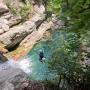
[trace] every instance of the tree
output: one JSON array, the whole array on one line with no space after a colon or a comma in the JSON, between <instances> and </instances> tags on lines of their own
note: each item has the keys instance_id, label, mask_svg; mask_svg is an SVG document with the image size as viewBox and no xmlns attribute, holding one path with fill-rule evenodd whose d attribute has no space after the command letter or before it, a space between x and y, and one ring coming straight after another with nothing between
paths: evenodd
<instances>
[{"instance_id":1,"label":"tree","mask_svg":"<svg viewBox=\"0 0 90 90\"><path fill-rule=\"evenodd\" d=\"M85 68L87 67L83 67L78 61L78 47L79 45L77 36L74 35L76 34L69 34L65 41L65 44L63 48L61 48L54 52L51 59L48 63L50 70L51 70L56 73L57 73L59 79L58 82L58 87L61 86L60 84L63 82L61 82L63 79L64 83L62 85L62 88L69 87L69 90L70 90L71 86L75 87L79 85L80 83L81 85L83 74L84 76L84 70L86 73ZM65 83L65 82L67 82L67 86Z\"/></svg>"},{"instance_id":2,"label":"tree","mask_svg":"<svg viewBox=\"0 0 90 90\"><path fill-rule=\"evenodd\" d=\"M71 32L75 33L75 34L78 38L74 37L76 36L70 37L72 36L68 37L68 40L65 40L65 44L63 48L62 49L58 49L52 56L51 61L50 59L49 65L50 69L54 71L58 74L59 77L60 75L59 85L62 78L63 79L67 81L69 85L71 85L75 88L76 88L75 90L77 90L77 86L81 90L85 90L83 89L87 90L87 85L86 81L87 82L89 83L88 78L90 77L86 77L89 75L87 74L90 74L89 70L85 64L84 66L80 64L78 60L80 60L82 59L81 55L82 53L82 49L83 51L82 46L85 38L87 42L88 41L90 37L90 36L88 37L87 38L87 34L90 33L90 0L51 0L50 4L51 3L53 3L52 6L54 9L54 12L52 9L52 12L58 14L56 15L65 22L65 28L63 30L65 31L66 29L67 33L73 33ZM74 44L73 42L73 38L76 38ZM53 7L57 7L58 8L55 8ZM77 50L76 52L74 51ZM76 57L75 55L76 53ZM55 12L56 11L58 12Z\"/></svg>"}]
</instances>

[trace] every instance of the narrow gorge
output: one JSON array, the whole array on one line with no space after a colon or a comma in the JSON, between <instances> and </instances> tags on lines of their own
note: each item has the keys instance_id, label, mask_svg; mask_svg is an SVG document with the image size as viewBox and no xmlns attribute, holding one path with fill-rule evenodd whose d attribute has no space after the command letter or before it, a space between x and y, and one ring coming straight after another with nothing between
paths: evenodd
<instances>
[{"instance_id":1,"label":"narrow gorge","mask_svg":"<svg viewBox=\"0 0 90 90\"><path fill-rule=\"evenodd\" d=\"M73 0L21 0L0 0L0 90L90 90L90 1L88 0L77 0L79 1Z\"/></svg>"}]
</instances>

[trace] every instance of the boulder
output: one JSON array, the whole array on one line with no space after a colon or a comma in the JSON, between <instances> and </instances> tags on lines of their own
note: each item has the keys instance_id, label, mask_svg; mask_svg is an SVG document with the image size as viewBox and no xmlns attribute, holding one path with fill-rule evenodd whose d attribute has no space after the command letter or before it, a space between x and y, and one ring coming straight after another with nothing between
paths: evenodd
<instances>
[{"instance_id":1,"label":"boulder","mask_svg":"<svg viewBox=\"0 0 90 90\"><path fill-rule=\"evenodd\" d=\"M23 88L28 86L28 84L27 75L21 70L17 68L9 67L8 68L1 70L0 71L1 75L0 73L0 90L23 90Z\"/></svg>"}]
</instances>

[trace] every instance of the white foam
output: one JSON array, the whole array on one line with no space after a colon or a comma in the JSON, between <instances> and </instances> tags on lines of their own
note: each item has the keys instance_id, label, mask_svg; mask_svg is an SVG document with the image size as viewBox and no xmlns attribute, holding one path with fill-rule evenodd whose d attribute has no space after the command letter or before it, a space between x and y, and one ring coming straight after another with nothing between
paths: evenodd
<instances>
[{"instance_id":1,"label":"white foam","mask_svg":"<svg viewBox=\"0 0 90 90\"><path fill-rule=\"evenodd\" d=\"M25 73L30 74L32 71L32 63L30 58L28 57L26 58L25 58L21 60L17 61L10 59L6 62L2 64L0 64L0 70L2 70L5 69L3 70L13 67L14 68L18 68L22 69Z\"/></svg>"}]
</instances>

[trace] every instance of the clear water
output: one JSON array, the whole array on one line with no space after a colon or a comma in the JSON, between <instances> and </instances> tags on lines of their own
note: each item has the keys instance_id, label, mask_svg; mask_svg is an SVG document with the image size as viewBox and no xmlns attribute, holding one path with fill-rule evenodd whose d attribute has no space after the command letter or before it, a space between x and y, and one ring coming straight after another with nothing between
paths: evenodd
<instances>
[{"instance_id":1,"label":"clear water","mask_svg":"<svg viewBox=\"0 0 90 90\"><path fill-rule=\"evenodd\" d=\"M37 80L43 80L47 78L48 79L52 78L54 74L49 73L49 75L48 72L49 72L48 67L46 63L43 63L39 61L39 51L42 50L44 51L45 58L45 62L47 62L50 58L56 49L61 48L59 47L63 47L64 43L63 45L63 41L65 37L63 32L59 31L54 31L56 32L52 33L52 35L49 39L45 41L41 41L37 44L35 45L33 49L29 52L28 57L29 58L31 58L31 61L29 62L32 62L32 73L30 75L30 79Z\"/></svg>"}]
</instances>

